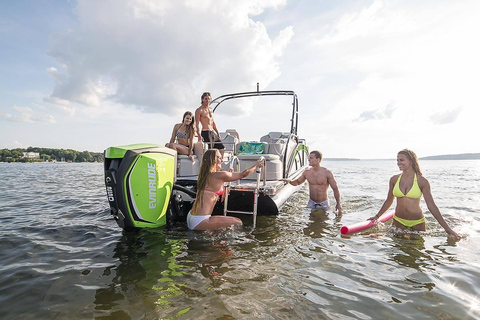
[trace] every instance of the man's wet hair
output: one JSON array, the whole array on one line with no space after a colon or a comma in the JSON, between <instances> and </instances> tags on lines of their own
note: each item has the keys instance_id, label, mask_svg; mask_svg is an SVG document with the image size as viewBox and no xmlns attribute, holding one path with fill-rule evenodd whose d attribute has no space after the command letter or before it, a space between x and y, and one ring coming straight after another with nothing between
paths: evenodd
<instances>
[{"instance_id":1,"label":"man's wet hair","mask_svg":"<svg viewBox=\"0 0 480 320\"><path fill-rule=\"evenodd\" d=\"M315 151L311 151L310 154L314 154L316 158L320 159L321 161L323 157L323 156L321 152L316 150Z\"/></svg>"}]
</instances>

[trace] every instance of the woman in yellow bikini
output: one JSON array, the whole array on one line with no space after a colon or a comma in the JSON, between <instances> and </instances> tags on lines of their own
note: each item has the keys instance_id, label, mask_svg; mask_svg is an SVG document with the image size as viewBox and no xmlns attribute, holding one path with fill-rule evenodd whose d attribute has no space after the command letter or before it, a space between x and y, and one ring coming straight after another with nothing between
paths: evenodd
<instances>
[{"instance_id":1,"label":"woman in yellow bikini","mask_svg":"<svg viewBox=\"0 0 480 320\"><path fill-rule=\"evenodd\" d=\"M425 218L420 207L420 199L423 193L424 199L430 212L445 230L448 234L460 239L460 236L450 228L442 216L433 199L428 180L422 175L416 154L407 148L399 152L397 156L397 164L402 173L391 177L389 184L389 189L387 197L383 205L377 214L368 220L376 220L391 207L395 197L397 201L393 223L394 226L401 229L410 229L418 231L425 231Z\"/></svg>"}]
</instances>

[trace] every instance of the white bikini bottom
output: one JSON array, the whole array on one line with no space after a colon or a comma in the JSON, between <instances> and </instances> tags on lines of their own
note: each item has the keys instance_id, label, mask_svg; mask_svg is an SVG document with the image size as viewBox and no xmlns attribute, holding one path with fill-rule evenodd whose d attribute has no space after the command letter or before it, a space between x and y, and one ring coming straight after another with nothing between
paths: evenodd
<instances>
[{"instance_id":1,"label":"white bikini bottom","mask_svg":"<svg viewBox=\"0 0 480 320\"><path fill-rule=\"evenodd\" d=\"M190 211L187 216L187 225L190 230L194 230L198 224L199 224L204 220L208 219L212 216L210 215L192 215Z\"/></svg>"}]
</instances>

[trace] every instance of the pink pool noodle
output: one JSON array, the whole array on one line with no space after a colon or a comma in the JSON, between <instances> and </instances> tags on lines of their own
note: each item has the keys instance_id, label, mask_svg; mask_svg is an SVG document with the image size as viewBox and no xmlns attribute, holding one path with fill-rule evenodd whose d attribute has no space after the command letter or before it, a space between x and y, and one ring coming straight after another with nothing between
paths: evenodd
<instances>
[{"instance_id":1,"label":"pink pool noodle","mask_svg":"<svg viewBox=\"0 0 480 320\"><path fill-rule=\"evenodd\" d=\"M340 230L342 235L343 234L348 234L353 233L367 229L377 224L378 222L379 221L383 223L387 221L393 217L394 213L393 209L392 211L388 211L383 214L377 221L369 220L363 221L346 226L342 226Z\"/></svg>"}]
</instances>

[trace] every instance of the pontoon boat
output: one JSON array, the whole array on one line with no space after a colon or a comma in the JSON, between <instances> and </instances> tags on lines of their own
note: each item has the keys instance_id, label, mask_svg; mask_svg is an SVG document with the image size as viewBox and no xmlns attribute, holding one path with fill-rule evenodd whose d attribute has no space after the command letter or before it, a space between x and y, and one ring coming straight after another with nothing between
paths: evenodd
<instances>
[{"instance_id":1,"label":"pontoon boat","mask_svg":"<svg viewBox=\"0 0 480 320\"><path fill-rule=\"evenodd\" d=\"M259 158L265 161L265 167L244 179L226 184L227 196L223 203L219 201L215 207L213 214L236 215L248 214L253 216L252 223L255 228L257 212L260 215L275 215L288 198L300 187L287 184L279 179L285 178L294 179L300 176L308 165L308 149L304 140L297 136L298 120L298 96L292 91L260 91L255 91L222 95L213 100L211 104L217 124L222 123L216 115L230 104L236 111L245 108L255 114L259 114L261 125L251 128L252 124L245 119L235 120L243 125L244 134L240 129L230 129L220 133L225 149L223 169L233 168L236 172L252 166ZM139 144L130 146L111 147L105 150L105 181L111 213L120 227L126 230L167 225L185 221L196 195L196 184L200 161L196 158L193 164L187 156L177 155L175 151L155 144ZM274 127L278 124L268 122L284 109L291 110L289 131L265 131L256 138L242 139L242 135L254 134L258 129ZM282 105L277 104L277 98L289 101ZM230 112L221 113L227 119ZM265 119L265 115L270 115L270 119Z\"/></svg>"}]
</instances>

